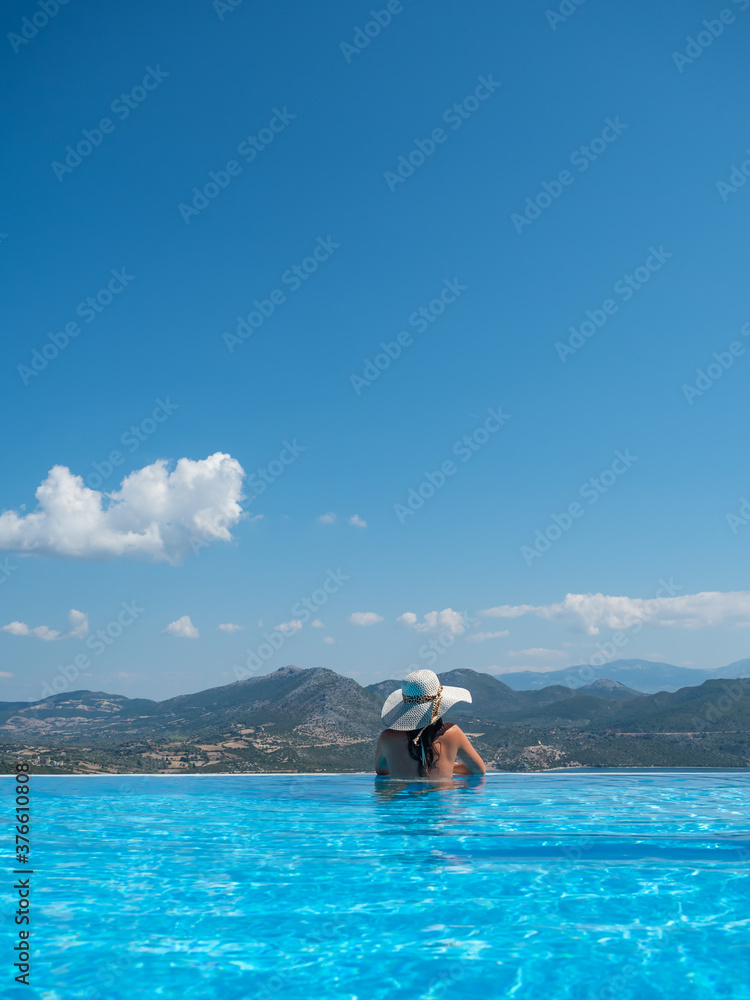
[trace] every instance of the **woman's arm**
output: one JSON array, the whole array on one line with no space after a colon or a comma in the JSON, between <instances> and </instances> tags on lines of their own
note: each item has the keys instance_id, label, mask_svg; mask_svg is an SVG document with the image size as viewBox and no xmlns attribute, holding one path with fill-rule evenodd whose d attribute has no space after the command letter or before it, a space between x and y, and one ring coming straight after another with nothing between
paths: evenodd
<instances>
[{"instance_id":1,"label":"woman's arm","mask_svg":"<svg viewBox=\"0 0 750 1000\"><path fill-rule=\"evenodd\" d=\"M477 752L459 726L454 726L455 734L458 739L457 756L460 760L454 766L454 774L486 774L486 767L481 757Z\"/></svg>"},{"instance_id":2,"label":"woman's arm","mask_svg":"<svg viewBox=\"0 0 750 1000\"><path fill-rule=\"evenodd\" d=\"M375 771L377 775L389 775L389 770L383 746L383 737L382 733L378 740L375 753Z\"/></svg>"}]
</instances>

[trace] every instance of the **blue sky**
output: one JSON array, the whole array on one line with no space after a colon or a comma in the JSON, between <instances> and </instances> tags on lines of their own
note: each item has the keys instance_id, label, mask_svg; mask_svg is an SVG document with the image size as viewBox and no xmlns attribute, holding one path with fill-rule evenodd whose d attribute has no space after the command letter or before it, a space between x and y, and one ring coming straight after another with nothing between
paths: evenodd
<instances>
[{"instance_id":1,"label":"blue sky","mask_svg":"<svg viewBox=\"0 0 750 1000\"><path fill-rule=\"evenodd\" d=\"M749 655L747 389L750 342L746 268L750 209L747 56L750 2L686 2L668 11L647 4L435 3L309 5L199 0L174 8L114 9L76 0L60 6L14 1L3 8L6 132L0 250L6 275L0 379L5 426L0 497L0 662L3 699L38 698L48 684L160 698L233 681L236 667L262 673L285 664L331 667L364 683L420 666L503 671L586 663L618 632L618 654L712 668Z\"/></svg>"}]
</instances>

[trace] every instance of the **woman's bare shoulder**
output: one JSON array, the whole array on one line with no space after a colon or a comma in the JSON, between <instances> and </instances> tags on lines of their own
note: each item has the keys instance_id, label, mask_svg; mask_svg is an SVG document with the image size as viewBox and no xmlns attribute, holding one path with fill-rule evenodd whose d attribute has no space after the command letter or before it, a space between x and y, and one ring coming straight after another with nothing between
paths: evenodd
<instances>
[{"instance_id":1,"label":"woman's bare shoulder","mask_svg":"<svg viewBox=\"0 0 750 1000\"><path fill-rule=\"evenodd\" d=\"M442 739L446 737L453 739L460 738L463 734L463 732L457 724L450 722L444 724L444 726L441 731L438 738Z\"/></svg>"}]
</instances>

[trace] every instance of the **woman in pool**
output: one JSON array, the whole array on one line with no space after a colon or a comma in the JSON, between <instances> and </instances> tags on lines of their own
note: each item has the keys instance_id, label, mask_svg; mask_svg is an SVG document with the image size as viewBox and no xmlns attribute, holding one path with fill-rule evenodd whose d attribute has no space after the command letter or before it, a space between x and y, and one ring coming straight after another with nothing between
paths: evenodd
<instances>
[{"instance_id":1,"label":"woman in pool","mask_svg":"<svg viewBox=\"0 0 750 1000\"><path fill-rule=\"evenodd\" d=\"M375 767L376 774L400 779L429 778L450 778L455 774L484 774L486 769L483 761L458 725L442 722L442 715L455 704L462 701L473 702L468 689L441 685L437 676L432 670L422 669L409 674L404 679L401 686L386 699L381 715L386 728L379 738L376 750Z\"/></svg>"}]
</instances>

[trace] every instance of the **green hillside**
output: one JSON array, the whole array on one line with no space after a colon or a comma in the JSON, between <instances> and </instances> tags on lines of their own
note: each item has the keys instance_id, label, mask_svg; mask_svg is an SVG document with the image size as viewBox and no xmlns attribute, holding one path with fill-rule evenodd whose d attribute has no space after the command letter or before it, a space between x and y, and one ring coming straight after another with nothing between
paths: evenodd
<instances>
[{"instance_id":1,"label":"green hillside","mask_svg":"<svg viewBox=\"0 0 750 1000\"><path fill-rule=\"evenodd\" d=\"M86 690L62 694L34 703L0 703L0 767L7 771L15 757L26 757L38 771L154 771L371 770L374 742L380 730L382 700L401 684L390 680L364 688L352 679L323 668L303 670L290 665L267 675L157 702ZM469 688L474 702L458 704L445 715L467 730L484 759L500 769L523 770L557 766L698 766L747 767L750 763L750 680L715 679L673 692L642 695L615 682L589 685L586 690L554 685L534 691L515 691L495 677L462 668L439 675L443 683Z\"/></svg>"}]
</instances>

